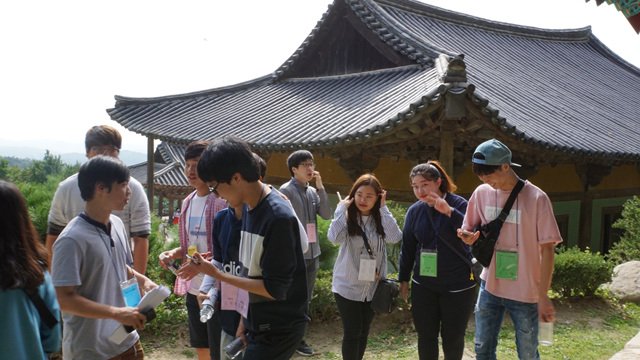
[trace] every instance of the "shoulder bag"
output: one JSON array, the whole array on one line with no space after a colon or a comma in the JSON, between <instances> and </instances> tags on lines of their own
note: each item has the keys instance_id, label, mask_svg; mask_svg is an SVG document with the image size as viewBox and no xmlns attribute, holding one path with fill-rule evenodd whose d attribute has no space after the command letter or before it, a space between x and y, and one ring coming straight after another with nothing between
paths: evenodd
<instances>
[{"instance_id":1,"label":"shoulder bag","mask_svg":"<svg viewBox=\"0 0 640 360\"><path fill-rule=\"evenodd\" d=\"M397 279L387 278L389 279L380 279L378 272L376 269L376 280L378 281L374 295L371 302L371 308L376 312L382 314L390 314L396 312L398 309L398 301L399 291L397 283ZM367 252L372 259L374 258L373 253L369 244L366 233L363 228L363 235L362 235Z\"/></svg>"},{"instance_id":2,"label":"shoulder bag","mask_svg":"<svg viewBox=\"0 0 640 360\"><path fill-rule=\"evenodd\" d=\"M511 193L502 211L497 218L486 224L477 227L474 231L480 231L480 235L476 242L472 245L472 254L484 267L488 267L490 264L493 256L495 245L499 236L502 225L507 218L514 202L518 194L524 185L524 181L518 178L518 181Z\"/></svg>"}]
</instances>

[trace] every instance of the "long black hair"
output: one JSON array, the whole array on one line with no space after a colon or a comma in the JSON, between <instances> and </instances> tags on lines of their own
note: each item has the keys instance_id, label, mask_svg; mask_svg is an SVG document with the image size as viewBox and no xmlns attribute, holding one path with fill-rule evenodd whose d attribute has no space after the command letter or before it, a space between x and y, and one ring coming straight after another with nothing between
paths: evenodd
<instances>
[{"instance_id":1,"label":"long black hair","mask_svg":"<svg viewBox=\"0 0 640 360\"><path fill-rule=\"evenodd\" d=\"M381 202L382 186L378 179L372 174L364 174L359 177L353 185L349 194L349 198L354 200L347 209L347 223L349 236L363 236L363 231L360 225L360 220L361 214L355 203L355 195L358 189L362 186L372 186L378 195L375 204L371 210L370 215L375 223L378 234L383 238L386 236L382 224L380 212Z\"/></svg>"},{"instance_id":2,"label":"long black hair","mask_svg":"<svg viewBox=\"0 0 640 360\"><path fill-rule=\"evenodd\" d=\"M0 287L4 290L36 287L44 281L44 272L48 267L48 257L47 252L41 240L30 219L25 200L16 186L10 182L0 181L0 229Z\"/></svg>"}]
</instances>

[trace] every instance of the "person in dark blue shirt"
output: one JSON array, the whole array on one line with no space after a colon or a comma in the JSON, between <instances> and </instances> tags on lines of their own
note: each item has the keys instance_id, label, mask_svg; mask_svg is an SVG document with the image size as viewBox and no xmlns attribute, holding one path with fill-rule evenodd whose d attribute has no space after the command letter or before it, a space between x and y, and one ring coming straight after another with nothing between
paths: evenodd
<instances>
[{"instance_id":1,"label":"person in dark blue shirt","mask_svg":"<svg viewBox=\"0 0 640 360\"><path fill-rule=\"evenodd\" d=\"M260 181L260 176L256 170L258 165L248 144L236 137L228 136L213 142L203 153L198 164L198 176L211 187L213 191L231 204L244 203L247 207L242 216L242 226L239 253L241 276L223 272L199 254L195 254L201 271L222 282L237 288L236 305L243 318L243 323L248 333L248 344L244 355L245 359L290 359L303 337L308 320L308 307L306 273L297 217L287 201L276 191Z\"/></svg>"},{"instance_id":2,"label":"person in dark blue shirt","mask_svg":"<svg viewBox=\"0 0 640 360\"><path fill-rule=\"evenodd\" d=\"M418 347L420 359L437 359L439 350L438 345L438 336L442 336L442 346L445 358L453 360L462 358L464 347L464 336L475 298L475 281L471 279L471 270L469 265L462 257L471 260L470 248L458 238L456 230L461 226L467 207L467 200L454 194L456 187L437 160L414 166L410 174L411 185L418 201L411 206L406 213L400 259L399 277L401 294L406 299L413 270L411 293L412 311L415 328L418 334Z\"/></svg>"}]
</instances>

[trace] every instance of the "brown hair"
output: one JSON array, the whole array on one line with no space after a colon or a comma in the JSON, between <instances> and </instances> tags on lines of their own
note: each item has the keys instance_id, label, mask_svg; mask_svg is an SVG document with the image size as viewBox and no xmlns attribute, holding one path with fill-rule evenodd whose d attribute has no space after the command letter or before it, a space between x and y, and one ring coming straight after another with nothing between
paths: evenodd
<instances>
[{"instance_id":1,"label":"brown hair","mask_svg":"<svg viewBox=\"0 0 640 360\"><path fill-rule=\"evenodd\" d=\"M364 174L359 177L353 185L349 193L349 198L354 200L347 209L347 223L349 236L364 235L360 223L361 214L355 203L355 195L358 189L362 186L372 186L378 195L377 199L372 209L370 214L376 225L376 229L379 235L383 238L386 236L382 225L380 213L382 186L378 179L372 174Z\"/></svg>"},{"instance_id":2,"label":"brown hair","mask_svg":"<svg viewBox=\"0 0 640 360\"><path fill-rule=\"evenodd\" d=\"M4 290L12 289L31 288L38 286L44 281L44 272L48 266L48 259L47 252L41 240L30 219L25 200L16 186L10 182L0 181L0 230L0 287Z\"/></svg>"},{"instance_id":3,"label":"brown hair","mask_svg":"<svg viewBox=\"0 0 640 360\"><path fill-rule=\"evenodd\" d=\"M202 152L204 152L204 151L211 142L210 141L198 140L199 141L194 141L188 144L185 150L185 154L184 155L185 161L189 160L194 159L201 156Z\"/></svg>"},{"instance_id":4,"label":"brown hair","mask_svg":"<svg viewBox=\"0 0 640 360\"><path fill-rule=\"evenodd\" d=\"M110 145L116 147L119 151L121 148L122 138L119 132L114 128L110 126L104 125L94 126L87 131L85 138L85 145L87 153L94 146L103 146Z\"/></svg>"},{"instance_id":5,"label":"brown hair","mask_svg":"<svg viewBox=\"0 0 640 360\"><path fill-rule=\"evenodd\" d=\"M417 165L411 170L410 175L410 180L413 180L414 177L419 175L430 181L437 181L437 179L442 179L439 189L442 193L447 193L445 192L454 193L457 189L457 187L438 161L431 160L426 163L421 164Z\"/></svg>"}]
</instances>

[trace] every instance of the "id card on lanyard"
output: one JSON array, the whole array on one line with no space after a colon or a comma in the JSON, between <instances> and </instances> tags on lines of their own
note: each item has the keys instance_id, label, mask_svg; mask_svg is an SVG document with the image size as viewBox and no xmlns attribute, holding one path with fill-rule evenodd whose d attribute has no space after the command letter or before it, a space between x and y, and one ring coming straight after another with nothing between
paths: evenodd
<instances>
[{"instance_id":1,"label":"id card on lanyard","mask_svg":"<svg viewBox=\"0 0 640 360\"><path fill-rule=\"evenodd\" d=\"M425 244L426 240L426 233L427 223L426 218L431 216L429 213L430 209L429 205L425 203L425 216L423 228L422 241L422 246L420 254L420 276L437 277L437 255L438 233L439 215L437 212L436 215L435 224L432 223L434 227L434 239L435 244L433 249L427 249L423 248Z\"/></svg>"},{"instance_id":2,"label":"id card on lanyard","mask_svg":"<svg viewBox=\"0 0 640 360\"><path fill-rule=\"evenodd\" d=\"M422 249L420 256L420 275L422 276L437 277L437 251L430 249Z\"/></svg>"},{"instance_id":3,"label":"id card on lanyard","mask_svg":"<svg viewBox=\"0 0 640 360\"><path fill-rule=\"evenodd\" d=\"M317 241L316 236L316 224L314 223L307 223L306 226L306 231L309 244L310 243L314 243Z\"/></svg>"},{"instance_id":4,"label":"id card on lanyard","mask_svg":"<svg viewBox=\"0 0 640 360\"><path fill-rule=\"evenodd\" d=\"M358 275L358 281L375 281L376 265L376 260L371 258L368 254L363 254L360 258L359 270Z\"/></svg>"},{"instance_id":5,"label":"id card on lanyard","mask_svg":"<svg viewBox=\"0 0 640 360\"><path fill-rule=\"evenodd\" d=\"M140 290L139 292L138 283L135 276L128 280L123 281L119 284L124 297L126 304L126 306L131 307L136 307L139 303L141 299Z\"/></svg>"},{"instance_id":6,"label":"id card on lanyard","mask_svg":"<svg viewBox=\"0 0 640 360\"><path fill-rule=\"evenodd\" d=\"M240 289L237 287L229 284L225 282L221 282L221 310L229 310L236 311L246 318L248 313L249 298L247 290Z\"/></svg>"},{"instance_id":7,"label":"id card on lanyard","mask_svg":"<svg viewBox=\"0 0 640 360\"><path fill-rule=\"evenodd\" d=\"M496 263L495 268L496 278L503 279L513 280L517 280L518 259L518 255L517 251L507 251L497 250L496 253Z\"/></svg>"}]
</instances>

